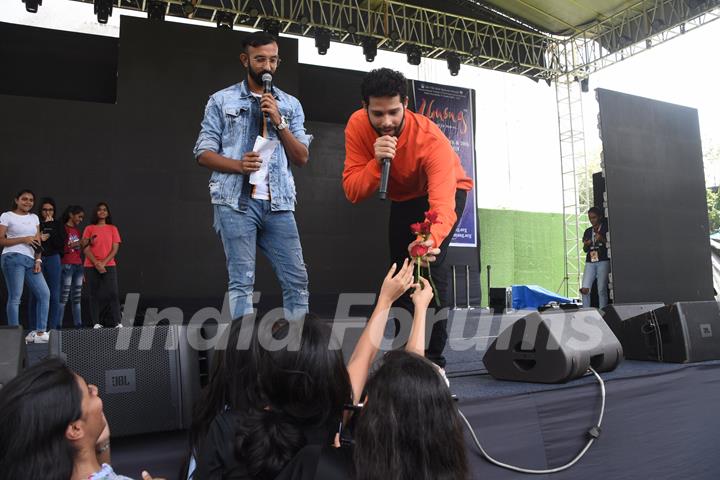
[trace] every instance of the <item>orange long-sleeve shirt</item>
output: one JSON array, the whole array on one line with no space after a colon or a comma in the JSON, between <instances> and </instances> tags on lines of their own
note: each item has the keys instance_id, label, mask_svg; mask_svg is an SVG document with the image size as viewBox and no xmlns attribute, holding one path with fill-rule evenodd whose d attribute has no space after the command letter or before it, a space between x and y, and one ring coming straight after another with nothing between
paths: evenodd
<instances>
[{"instance_id":1,"label":"orange long-sleeve shirt","mask_svg":"<svg viewBox=\"0 0 720 480\"><path fill-rule=\"evenodd\" d=\"M429 118L406 110L404 127L398 139L395 156L392 160L388 185L388 198L394 201L404 201L428 195L430 209L438 212L439 224L433 225L431 232L436 247L448 236L457 218L455 211L455 194L457 189L469 191L473 185L472 179L468 177L461 164L460 159L439 127ZM379 188L382 167L375 159L374 144L379 135L371 126L366 109L360 109L352 114L346 126L345 133L346 154L343 176L343 188L349 201L356 203L373 195ZM418 218L418 223L424 219Z\"/></svg>"}]
</instances>

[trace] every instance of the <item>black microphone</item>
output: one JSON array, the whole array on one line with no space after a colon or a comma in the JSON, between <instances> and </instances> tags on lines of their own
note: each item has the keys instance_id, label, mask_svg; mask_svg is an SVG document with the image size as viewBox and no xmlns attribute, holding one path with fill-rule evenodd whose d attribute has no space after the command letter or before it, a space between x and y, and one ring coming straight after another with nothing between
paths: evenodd
<instances>
[{"instance_id":1,"label":"black microphone","mask_svg":"<svg viewBox=\"0 0 720 480\"><path fill-rule=\"evenodd\" d=\"M271 74L269 73L264 73L261 78L263 82L264 93L270 93L271 91L273 78Z\"/></svg>"},{"instance_id":2,"label":"black microphone","mask_svg":"<svg viewBox=\"0 0 720 480\"><path fill-rule=\"evenodd\" d=\"M381 178L379 190L379 199L384 200L387 198L387 190L390 171L391 162L391 158L383 158L381 162L382 168Z\"/></svg>"}]
</instances>

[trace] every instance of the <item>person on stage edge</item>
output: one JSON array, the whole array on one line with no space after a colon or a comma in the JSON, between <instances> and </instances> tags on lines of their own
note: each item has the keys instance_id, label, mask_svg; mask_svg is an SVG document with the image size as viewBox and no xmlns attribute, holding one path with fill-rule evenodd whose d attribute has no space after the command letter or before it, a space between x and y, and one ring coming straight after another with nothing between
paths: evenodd
<instances>
[{"instance_id":1,"label":"person on stage edge","mask_svg":"<svg viewBox=\"0 0 720 480\"><path fill-rule=\"evenodd\" d=\"M61 281L62 287L60 303L60 312L59 323L62 324L66 304L70 299L72 303L73 324L77 328L82 327L81 300L84 273L81 252L88 243L90 239L83 239L78 226L83 222L85 213L83 207L76 205L70 205L61 217L64 224L66 240L63 251Z\"/></svg>"},{"instance_id":2,"label":"person on stage edge","mask_svg":"<svg viewBox=\"0 0 720 480\"><path fill-rule=\"evenodd\" d=\"M262 76L267 73L274 76L280 62L278 43L274 36L264 32L253 32L243 39L240 59L247 72L246 80L213 94L208 101L194 152L198 164L212 170L209 187L214 213L214 227L221 239L225 253L229 280L228 290L232 317L237 318L253 312L253 293L257 246L271 262L283 290L283 304L288 317L300 317L308 312L308 278L294 215L296 192L290 164L300 167L308 162L311 135L305 133L303 108L298 100L273 85L265 92ZM279 141L266 165L254 148L259 137Z\"/></svg>"},{"instance_id":3,"label":"person on stage edge","mask_svg":"<svg viewBox=\"0 0 720 480\"><path fill-rule=\"evenodd\" d=\"M65 231L60 221L56 219L56 203L52 198L46 197L41 199L39 212L41 221L40 226L42 245L42 272L50 293L47 327L50 330L61 328L62 324L60 312L61 280L61 256L65 240L64 235ZM31 322L39 323L32 292L29 292L28 315Z\"/></svg>"},{"instance_id":4,"label":"person on stage edge","mask_svg":"<svg viewBox=\"0 0 720 480\"><path fill-rule=\"evenodd\" d=\"M387 196L391 201L389 224L389 238L391 262L401 265L416 241L410 230L410 225L423 220L425 210L437 211L439 223L432 226L430 239L426 243L431 249L426 261L432 262L431 273L437 287L440 307L452 305L450 286L450 266L445 261L446 253L458 220L464 209L467 193L473 186L472 180L463 169L460 159L439 127L431 119L408 110L407 79L399 72L384 68L368 72L362 83L362 108L352 114L345 129L346 156L343 177L343 186L347 199L354 203L367 199L377 192L380 184L382 159L391 158L391 165ZM444 368L445 360L442 354L447 340L446 319L434 323L426 357ZM407 293L395 305L412 312L413 305Z\"/></svg>"},{"instance_id":5,"label":"person on stage edge","mask_svg":"<svg viewBox=\"0 0 720 480\"><path fill-rule=\"evenodd\" d=\"M91 220L91 224L84 229L82 238L89 242L84 249L85 257L84 267L88 291L90 314L94 327L99 328L106 326L101 319L102 306L108 305L111 315L112 327L122 327L120 308L118 283L115 257L118 252L121 239L118 229L113 223L112 217L108 203L99 202Z\"/></svg>"},{"instance_id":6,"label":"person on stage edge","mask_svg":"<svg viewBox=\"0 0 720 480\"><path fill-rule=\"evenodd\" d=\"M598 299L599 303L598 308L605 308L608 303L608 289L610 266L606 240L608 229L607 222L601 209L597 207L591 207L588 212L588 216L591 226L584 231L583 238L583 249L586 254L586 261L580 293L582 294L583 306L587 308L591 307L591 289L594 281L597 280Z\"/></svg>"},{"instance_id":7,"label":"person on stage edge","mask_svg":"<svg viewBox=\"0 0 720 480\"><path fill-rule=\"evenodd\" d=\"M12 210L4 212L0 217L0 244L3 248L0 263L8 293L6 312L8 324L12 326L19 325L19 311L24 283L33 293L37 315L35 328L26 338L27 343L47 343L49 336L46 331L48 315L50 294L47 284L41 272L42 258L41 236L38 216L31 212L34 205L35 197L32 191L26 189L20 191L14 198ZM30 317L29 322L32 326L34 319Z\"/></svg>"}]
</instances>

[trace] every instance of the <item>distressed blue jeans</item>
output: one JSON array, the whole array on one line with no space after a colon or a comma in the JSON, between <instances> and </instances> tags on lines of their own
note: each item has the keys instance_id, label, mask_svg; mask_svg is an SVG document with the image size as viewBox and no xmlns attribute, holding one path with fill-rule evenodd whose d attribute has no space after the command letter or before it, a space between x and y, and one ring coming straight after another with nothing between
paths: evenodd
<instances>
[{"instance_id":1,"label":"distressed blue jeans","mask_svg":"<svg viewBox=\"0 0 720 480\"><path fill-rule=\"evenodd\" d=\"M270 201L249 198L247 212L240 212L229 207L220 205L214 205L214 227L221 239L225 253L229 282L228 289L231 313L234 319L253 312L253 293L255 277L256 247L268 258L280 283L283 294L283 305L286 317L296 318L308 312L308 278L295 219L292 211L271 211Z\"/></svg>"},{"instance_id":2,"label":"distressed blue jeans","mask_svg":"<svg viewBox=\"0 0 720 480\"><path fill-rule=\"evenodd\" d=\"M608 304L609 295L608 292L608 286L610 267L610 261L605 260L597 262L586 262L582 282L582 288L591 289L594 281L597 280L599 308L605 308ZM591 306L591 296L589 292L588 294L582 294L583 307L588 308Z\"/></svg>"},{"instance_id":3,"label":"distressed blue jeans","mask_svg":"<svg viewBox=\"0 0 720 480\"><path fill-rule=\"evenodd\" d=\"M81 301L84 272L83 264L63 264L62 267L61 279L62 287L60 302L61 308L59 319L59 325L62 326L65 309L68 300L71 300L72 304L73 323L75 327L82 327Z\"/></svg>"},{"instance_id":4,"label":"distressed blue jeans","mask_svg":"<svg viewBox=\"0 0 720 480\"><path fill-rule=\"evenodd\" d=\"M27 284L34 298L37 323L33 326L33 317L29 318L30 328L45 332L47 325L50 297L50 292L44 277L41 273L33 273L34 259L19 253L6 253L0 257L0 264L5 280L8 292L8 298L6 310L8 325L19 325L19 310L24 284Z\"/></svg>"}]
</instances>

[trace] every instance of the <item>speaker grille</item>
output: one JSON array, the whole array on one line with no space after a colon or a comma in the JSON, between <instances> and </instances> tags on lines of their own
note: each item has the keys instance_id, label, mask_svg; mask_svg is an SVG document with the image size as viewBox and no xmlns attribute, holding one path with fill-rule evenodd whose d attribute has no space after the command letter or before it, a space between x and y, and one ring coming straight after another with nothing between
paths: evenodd
<instances>
[{"instance_id":1,"label":"speaker grille","mask_svg":"<svg viewBox=\"0 0 720 480\"><path fill-rule=\"evenodd\" d=\"M150 432L182 429L182 422L178 373L178 348L166 349L168 338L172 347L177 346L177 331L175 327L160 326L147 328L140 327L116 329L112 328L67 330L52 333L57 336L51 342L51 353L56 355L60 351L66 358L67 365L87 381L97 386L104 404L104 408L113 436L119 436Z\"/></svg>"}]
</instances>

